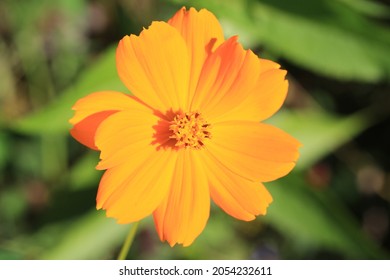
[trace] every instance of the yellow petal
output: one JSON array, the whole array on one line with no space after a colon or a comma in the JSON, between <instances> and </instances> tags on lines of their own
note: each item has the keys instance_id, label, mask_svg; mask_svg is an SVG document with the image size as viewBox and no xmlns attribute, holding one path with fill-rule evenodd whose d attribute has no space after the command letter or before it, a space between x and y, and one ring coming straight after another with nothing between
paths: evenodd
<instances>
[{"instance_id":1,"label":"yellow petal","mask_svg":"<svg viewBox=\"0 0 390 280\"><path fill-rule=\"evenodd\" d=\"M211 52L214 49L224 41L223 31L218 21L214 15L205 9L201 9L199 12L192 8L187 11L185 7L183 7L167 22L177 29L183 37L187 45L190 55L191 66L189 94L192 97L198 82L200 73L203 65L207 57ZM182 108L185 110L189 108Z\"/></svg>"},{"instance_id":2,"label":"yellow petal","mask_svg":"<svg viewBox=\"0 0 390 280\"><path fill-rule=\"evenodd\" d=\"M74 116L68 121L72 124L75 124L79 122L89 116L103 111L119 111L127 109L133 109L133 107L139 105L133 101L135 101L134 97L128 95L120 92L110 91L104 91L100 92L96 92L88 95L80 99L76 102L72 108L75 112Z\"/></svg>"},{"instance_id":3,"label":"yellow petal","mask_svg":"<svg viewBox=\"0 0 390 280\"><path fill-rule=\"evenodd\" d=\"M234 173L247 179L256 182L265 182L274 180L283 176L290 172L294 166L299 155L298 150L300 143L290 135L275 127L265 124L247 121L232 121L215 124L212 130L212 140L208 143L207 147L211 154L223 164L227 168Z\"/></svg>"},{"instance_id":4,"label":"yellow petal","mask_svg":"<svg viewBox=\"0 0 390 280\"><path fill-rule=\"evenodd\" d=\"M185 108L188 101L188 91L190 71L190 66L189 53L185 42L181 35L175 28L164 22L153 22L151 26L147 29L143 30L139 36L132 35L124 37L120 42L117 49L116 56L118 74L123 82L134 95L153 108L164 113L171 108L174 110L181 108Z\"/></svg>"},{"instance_id":5,"label":"yellow petal","mask_svg":"<svg viewBox=\"0 0 390 280\"><path fill-rule=\"evenodd\" d=\"M217 48L215 52L209 56L205 63L200 76L199 82L191 107L192 111L200 110L209 120L231 110L245 99L255 85L259 76L260 68L258 57L249 50L245 51L237 41L237 37L232 37Z\"/></svg>"},{"instance_id":6,"label":"yellow petal","mask_svg":"<svg viewBox=\"0 0 390 280\"><path fill-rule=\"evenodd\" d=\"M260 74L264 73L270 70L280 69L280 65L277 63L273 61L266 59L264 59L260 58Z\"/></svg>"},{"instance_id":7,"label":"yellow petal","mask_svg":"<svg viewBox=\"0 0 390 280\"><path fill-rule=\"evenodd\" d=\"M132 97L123 93L112 91L106 91L102 92L96 92L78 100L72 108L75 112L74 116L68 121L74 125L70 132L73 137L81 143L92 149L97 149L94 139L96 131L102 121L103 121L108 117L116 112L124 110L131 110L138 109L143 106Z\"/></svg>"},{"instance_id":8,"label":"yellow petal","mask_svg":"<svg viewBox=\"0 0 390 280\"><path fill-rule=\"evenodd\" d=\"M188 247L194 240L203 230L207 222L209 216L210 202L210 198L209 189L207 183L207 179L199 157L199 151L185 149L179 151L174 174L171 184L171 188L168 195L154 213L154 217L156 228L161 240L166 241L172 246L178 243Z\"/></svg>"},{"instance_id":9,"label":"yellow petal","mask_svg":"<svg viewBox=\"0 0 390 280\"><path fill-rule=\"evenodd\" d=\"M209 154L207 154L201 158L207 174L210 187L210 193L214 202L228 214L238 219L249 221L254 219L256 215L266 215L267 208L272 201L272 197L267 190L261 183L249 181L227 169L220 161Z\"/></svg>"},{"instance_id":10,"label":"yellow petal","mask_svg":"<svg viewBox=\"0 0 390 280\"><path fill-rule=\"evenodd\" d=\"M96 131L100 124L108 117L117 111L103 111L90 115L79 122L75 123L73 127L70 131L71 136L82 144L94 150L99 150L95 144L95 137Z\"/></svg>"},{"instance_id":11,"label":"yellow petal","mask_svg":"<svg viewBox=\"0 0 390 280\"><path fill-rule=\"evenodd\" d=\"M166 196L169 189L176 160L176 153L171 150L161 150L149 155L144 155L136 159L130 158L124 163L106 171L101 181L97 197L97 209L102 208L106 210L106 216L116 218L119 223L130 223L142 219L151 214Z\"/></svg>"},{"instance_id":12,"label":"yellow petal","mask_svg":"<svg viewBox=\"0 0 390 280\"><path fill-rule=\"evenodd\" d=\"M154 128L158 121L158 117L154 116L148 108L145 109L141 107L140 110L128 110L115 113L102 122L96 133L95 140L96 145L101 152L100 156L101 161L97 167L99 169L107 169L118 165L136 156L140 153L150 153L155 151L156 149L153 144L155 131Z\"/></svg>"},{"instance_id":13,"label":"yellow petal","mask_svg":"<svg viewBox=\"0 0 390 280\"><path fill-rule=\"evenodd\" d=\"M238 120L261 121L267 119L279 110L283 103L286 97L288 89L288 81L284 79L287 71L278 69L272 69L261 73L255 86L244 101L238 104L230 111L226 111L212 120L214 122L233 120Z\"/></svg>"},{"instance_id":14,"label":"yellow petal","mask_svg":"<svg viewBox=\"0 0 390 280\"><path fill-rule=\"evenodd\" d=\"M133 173L141 168L149 161L153 158L153 154L149 152L142 152L137 154L137 156L131 158L131 160L128 160L114 167L107 169L104 173L101 179L99 186L97 197L97 209L101 209L108 199L114 192L119 190L122 185L126 180L130 178Z\"/></svg>"}]
</instances>

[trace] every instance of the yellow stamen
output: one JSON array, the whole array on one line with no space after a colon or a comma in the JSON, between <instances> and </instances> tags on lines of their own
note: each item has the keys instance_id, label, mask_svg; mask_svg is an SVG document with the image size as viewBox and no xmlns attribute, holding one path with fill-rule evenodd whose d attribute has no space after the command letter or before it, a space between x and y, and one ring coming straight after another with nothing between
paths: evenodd
<instances>
[{"instance_id":1,"label":"yellow stamen","mask_svg":"<svg viewBox=\"0 0 390 280\"><path fill-rule=\"evenodd\" d=\"M211 135L210 131L211 125L205 121L199 112L195 112L185 113L179 112L174 118L171 122L169 129L172 133L171 138L177 141L175 145L180 148L184 147L188 147L192 148L199 149L204 146L204 139L211 139Z\"/></svg>"}]
</instances>

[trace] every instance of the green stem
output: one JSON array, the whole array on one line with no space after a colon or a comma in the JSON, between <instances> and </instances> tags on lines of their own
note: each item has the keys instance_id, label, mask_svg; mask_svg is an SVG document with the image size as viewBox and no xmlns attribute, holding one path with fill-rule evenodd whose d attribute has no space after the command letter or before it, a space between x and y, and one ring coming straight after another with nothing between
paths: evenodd
<instances>
[{"instance_id":1,"label":"green stem","mask_svg":"<svg viewBox=\"0 0 390 280\"><path fill-rule=\"evenodd\" d=\"M134 222L136 223L133 223L128 234L124 243L119 254L117 259L120 260L125 260L133 242L138 226L139 222Z\"/></svg>"}]
</instances>

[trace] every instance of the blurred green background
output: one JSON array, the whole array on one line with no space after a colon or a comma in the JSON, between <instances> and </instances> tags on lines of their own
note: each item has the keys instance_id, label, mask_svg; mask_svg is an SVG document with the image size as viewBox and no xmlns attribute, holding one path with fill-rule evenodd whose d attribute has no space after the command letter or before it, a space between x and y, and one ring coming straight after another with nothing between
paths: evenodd
<instances>
[{"instance_id":1,"label":"blurred green background","mask_svg":"<svg viewBox=\"0 0 390 280\"><path fill-rule=\"evenodd\" d=\"M227 37L238 33L241 43L263 57L278 61L287 70L290 83L289 94L283 109L268 121L292 134L304 144L298 165L289 176L267 185L274 198L267 215L249 223L233 219L214 206L206 229L191 247L172 247L158 240L151 218L143 220L128 258L141 259L389 259L390 255L390 82L390 9L386 1L353 0L202 0L198 1L116 0L112 1L62 0L0 0L0 259L112 259L116 257L130 226L117 224L95 208L95 197L101 172L95 170L99 153L89 151L70 137L68 120L72 115L71 106L77 99L97 90L117 90L128 92L118 79L115 66L114 50L119 39L130 33L137 34L153 20L167 20L183 5L209 9L219 18Z\"/></svg>"}]
</instances>

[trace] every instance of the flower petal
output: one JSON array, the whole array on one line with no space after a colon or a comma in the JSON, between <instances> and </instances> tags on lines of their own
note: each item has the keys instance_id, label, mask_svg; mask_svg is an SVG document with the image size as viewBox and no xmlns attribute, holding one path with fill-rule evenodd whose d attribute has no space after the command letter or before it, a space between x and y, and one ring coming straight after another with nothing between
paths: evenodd
<instances>
[{"instance_id":1,"label":"flower petal","mask_svg":"<svg viewBox=\"0 0 390 280\"><path fill-rule=\"evenodd\" d=\"M84 145L94 150L98 150L95 144L95 140L94 140L97 129L102 121L117 111L104 111L90 115L74 125L70 132L73 138L74 138L79 142Z\"/></svg>"},{"instance_id":2,"label":"flower petal","mask_svg":"<svg viewBox=\"0 0 390 280\"><path fill-rule=\"evenodd\" d=\"M260 183L247 180L237 175L228 169L220 162L211 155L207 154L202 159L208 178L210 187L210 193L214 202L228 214L238 219L249 221L254 219L256 215L266 215L267 208L272 201L272 197L264 186Z\"/></svg>"},{"instance_id":3,"label":"flower petal","mask_svg":"<svg viewBox=\"0 0 390 280\"><path fill-rule=\"evenodd\" d=\"M120 92L112 91L104 91L92 93L80 99L76 102L72 108L75 112L74 116L68 121L72 124L79 122L90 115L104 111L111 111L109 110L119 111L127 109L132 109L133 105L134 97Z\"/></svg>"},{"instance_id":4,"label":"flower petal","mask_svg":"<svg viewBox=\"0 0 390 280\"><path fill-rule=\"evenodd\" d=\"M185 7L183 7L167 22L179 31L186 42L190 54L191 68L191 73L189 92L190 96L193 96L197 85L202 67L208 55L218 46L224 41L224 37L222 29L216 17L211 13L203 8L199 12L192 8L187 11ZM187 108L182 108L186 110Z\"/></svg>"},{"instance_id":5,"label":"flower petal","mask_svg":"<svg viewBox=\"0 0 390 280\"><path fill-rule=\"evenodd\" d=\"M190 63L188 50L185 42L181 35L175 28L164 22L153 22L149 29L143 30L139 36L132 35L124 37L119 43L116 54L117 67L118 73L122 81L132 93L151 107L164 113L169 109L177 110L185 107L188 102L188 91L190 72Z\"/></svg>"},{"instance_id":6,"label":"flower petal","mask_svg":"<svg viewBox=\"0 0 390 280\"><path fill-rule=\"evenodd\" d=\"M245 51L237 41L237 37L232 37L217 48L215 52L208 57L205 63L200 76L198 85L191 107L191 111L201 110L207 119L211 119L233 109L238 104L242 102L253 89L258 79L260 71L260 66L258 57L251 50Z\"/></svg>"},{"instance_id":7,"label":"flower petal","mask_svg":"<svg viewBox=\"0 0 390 280\"><path fill-rule=\"evenodd\" d=\"M260 58L260 74L264 73L270 70L280 69L280 65L277 63L273 61L266 59Z\"/></svg>"},{"instance_id":8,"label":"flower petal","mask_svg":"<svg viewBox=\"0 0 390 280\"><path fill-rule=\"evenodd\" d=\"M172 246L178 243L188 247L203 230L207 222L209 216L210 202L210 195L204 170L198 154L188 149L179 151L174 174L171 184L171 189L168 195L154 213L154 218L157 231L162 241L166 241Z\"/></svg>"},{"instance_id":9,"label":"flower petal","mask_svg":"<svg viewBox=\"0 0 390 280\"><path fill-rule=\"evenodd\" d=\"M287 71L278 69L272 69L261 73L255 86L244 101L240 103L230 111L226 111L222 114L213 119L213 122L227 121L232 120L238 120L261 121L267 119L278 111L282 105L286 97L288 89L288 81L284 79Z\"/></svg>"},{"instance_id":10,"label":"flower petal","mask_svg":"<svg viewBox=\"0 0 390 280\"><path fill-rule=\"evenodd\" d=\"M114 113L119 111L128 109L131 110L140 106L140 104L136 101L134 97L118 92L112 91L106 91L102 92L96 92L78 100L72 108L75 112L74 116L68 121L74 125L70 132L71 134L76 140L92 149L97 149L94 139L96 131L101 122Z\"/></svg>"},{"instance_id":11,"label":"flower petal","mask_svg":"<svg viewBox=\"0 0 390 280\"><path fill-rule=\"evenodd\" d=\"M176 160L176 152L169 150L161 150L152 154L140 153L137 159L130 158L124 163L106 171L101 181L97 197L97 209L102 208L106 210L106 215L117 219L119 223L129 223L137 221L151 214L166 196L169 189Z\"/></svg>"},{"instance_id":12,"label":"flower petal","mask_svg":"<svg viewBox=\"0 0 390 280\"><path fill-rule=\"evenodd\" d=\"M102 122L96 133L95 140L96 145L101 152L100 156L101 160L96 168L101 169L105 169L114 167L132 158L137 157L139 153L151 153L156 152L156 147L153 146L154 136L155 132L154 127L158 121L158 117L155 116L149 108L142 106L138 109L128 110L115 113Z\"/></svg>"},{"instance_id":13,"label":"flower petal","mask_svg":"<svg viewBox=\"0 0 390 280\"><path fill-rule=\"evenodd\" d=\"M247 179L257 182L265 182L274 180L283 176L290 172L294 166L299 155L298 150L300 143L290 135L275 127L265 124L247 121L231 121L222 123L215 124L212 130L212 141L209 141L207 147L211 154L230 170L234 173Z\"/></svg>"}]
</instances>

